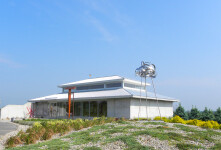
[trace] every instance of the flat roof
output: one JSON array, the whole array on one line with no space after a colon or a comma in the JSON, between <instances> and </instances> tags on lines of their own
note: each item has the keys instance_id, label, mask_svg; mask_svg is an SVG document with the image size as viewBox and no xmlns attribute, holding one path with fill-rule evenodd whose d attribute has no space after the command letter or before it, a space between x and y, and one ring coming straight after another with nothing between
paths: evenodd
<instances>
[{"instance_id":1,"label":"flat roof","mask_svg":"<svg viewBox=\"0 0 221 150\"><path fill-rule=\"evenodd\" d=\"M108 90L96 91L91 91L74 93L74 99L77 100L86 100L101 99L105 99L124 98L140 98L140 93L132 90L121 88L119 89ZM34 102L51 101L55 101L68 100L68 93L62 93L60 94L55 94L43 97L32 99L28 101L30 102ZM165 101L170 101L177 102L178 100L176 99L161 95L157 94L157 96L158 100ZM147 98L152 100L156 100L154 93L148 92L147 93ZM141 93L141 97L142 99L146 99L146 94L143 90ZM73 94L71 97L73 98Z\"/></svg>"},{"instance_id":2,"label":"flat roof","mask_svg":"<svg viewBox=\"0 0 221 150\"><path fill-rule=\"evenodd\" d=\"M139 85L141 84L141 82L134 80L133 80L119 76L116 75L114 76L100 77L96 78L92 78L78 81L74 82L72 82L64 84L59 85L58 87L63 88L65 88L73 86L79 86L98 83L112 82L123 81L134 84ZM148 82L147 85L150 85ZM143 84L144 86L144 83Z\"/></svg>"}]
</instances>

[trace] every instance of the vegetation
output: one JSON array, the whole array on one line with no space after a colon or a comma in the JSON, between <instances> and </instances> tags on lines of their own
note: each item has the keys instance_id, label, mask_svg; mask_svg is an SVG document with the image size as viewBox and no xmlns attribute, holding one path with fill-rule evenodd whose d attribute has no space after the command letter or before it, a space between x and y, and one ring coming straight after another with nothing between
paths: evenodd
<instances>
[{"instance_id":1,"label":"vegetation","mask_svg":"<svg viewBox=\"0 0 221 150\"><path fill-rule=\"evenodd\" d=\"M189 119L188 118L188 115L185 111L183 107L182 107L180 103L178 107L175 111L174 114L175 116L179 116L185 120Z\"/></svg>"},{"instance_id":2,"label":"vegetation","mask_svg":"<svg viewBox=\"0 0 221 150\"><path fill-rule=\"evenodd\" d=\"M6 145L8 147L13 147L20 144L33 144L37 142L39 140L47 140L51 138L54 134L59 134L63 135L68 132L72 130L78 130L96 125L102 125L102 124L111 122L115 121L115 118L108 118L102 117L100 118L95 118L92 120L81 120L83 119L69 120L65 119L61 120L44 120L36 119L31 128L30 128L25 132L20 131L16 136L12 137L7 140ZM33 120L27 120L27 122L34 121L35 119L31 119Z\"/></svg>"},{"instance_id":3,"label":"vegetation","mask_svg":"<svg viewBox=\"0 0 221 150\"><path fill-rule=\"evenodd\" d=\"M196 107L194 107L189 111L188 112L186 111L185 110L181 105L180 103L179 106L176 110L175 109L174 116L179 116L183 119L186 120L190 119L191 120L197 120L208 121L212 121L210 120L218 122L220 125L221 123L221 109L220 107L214 112L206 107L205 107L204 111L200 112ZM155 118L155 120L161 120L160 116L159 118Z\"/></svg>"},{"instance_id":4,"label":"vegetation","mask_svg":"<svg viewBox=\"0 0 221 150\"><path fill-rule=\"evenodd\" d=\"M190 119L200 119L201 117L200 111L195 107L196 108L193 108L191 109L189 114L188 117Z\"/></svg>"},{"instance_id":5,"label":"vegetation","mask_svg":"<svg viewBox=\"0 0 221 150\"><path fill-rule=\"evenodd\" d=\"M215 118L215 122L216 121L221 124L221 108L219 107L214 114Z\"/></svg>"},{"instance_id":6,"label":"vegetation","mask_svg":"<svg viewBox=\"0 0 221 150\"><path fill-rule=\"evenodd\" d=\"M135 150L146 149L155 149L152 146L156 146L158 144L158 146L162 146L162 143L158 143L154 143L154 145L148 145L147 142L151 140L149 137L156 139L160 141L168 141L169 149L173 149L173 147L180 149L220 149L220 143L221 133L211 129L201 130L192 126L185 125L179 124L170 124L166 122L145 122L129 121L123 118L116 121L114 118L96 118L93 120L60 120L38 121L26 132L20 132L15 138L17 143L14 143L16 141L11 140L15 147L18 142L25 145L21 147L16 147L9 148L14 150L45 149L75 149L94 150L109 149L113 148L120 149L131 149ZM83 128L91 126L92 127L85 130L71 133L71 134L55 139L48 141L35 144L27 145L23 141L27 141L28 133L34 133L34 129L37 135L32 135L36 139L43 140L48 138L43 138L46 132L50 132L47 135L59 133L59 134L69 129L64 126L63 122L69 124L71 128L70 130L78 130ZM171 118L162 118L162 119L176 123L177 122L183 122L187 125L187 121L178 116ZM147 141L142 141L139 137L145 137L148 136ZM199 145L191 144L187 141L194 141L200 144ZM208 142L216 144L206 148ZM29 141L30 143L35 140L29 137ZM63 129L57 129L61 128L58 124L62 124L62 128ZM56 129L55 125L60 127ZM118 145L120 141L122 145Z\"/></svg>"}]
</instances>

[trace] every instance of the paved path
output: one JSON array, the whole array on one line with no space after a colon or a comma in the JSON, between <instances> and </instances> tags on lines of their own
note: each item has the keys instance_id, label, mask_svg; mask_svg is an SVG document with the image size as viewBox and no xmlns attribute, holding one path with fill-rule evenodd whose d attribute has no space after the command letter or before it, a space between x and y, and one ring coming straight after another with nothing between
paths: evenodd
<instances>
[{"instance_id":1,"label":"paved path","mask_svg":"<svg viewBox=\"0 0 221 150\"><path fill-rule=\"evenodd\" d=\"M18 127L18 126L10 122L0 120L0 137L10 132L15 131Z\"/></svg>"}]
</instances>

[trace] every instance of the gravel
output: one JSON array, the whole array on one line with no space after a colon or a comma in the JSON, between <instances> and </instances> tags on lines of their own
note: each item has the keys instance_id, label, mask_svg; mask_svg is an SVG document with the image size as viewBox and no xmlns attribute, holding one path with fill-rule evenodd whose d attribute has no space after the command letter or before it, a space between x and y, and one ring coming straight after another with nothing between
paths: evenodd
<instances>
[{"instance_id":1,"label":"gravel","mask_svg":"<svg viewBox=\"0 0 221 150\"><path fill-rule=\"evenodd\" d=\"M141 145L145 146L152 147L158 150L178 150L178 148L169 145L168 141L162 141L156 138L154 138L148 135L141 135L136 138L136 139Z\"/></svg>"}]
</instances>

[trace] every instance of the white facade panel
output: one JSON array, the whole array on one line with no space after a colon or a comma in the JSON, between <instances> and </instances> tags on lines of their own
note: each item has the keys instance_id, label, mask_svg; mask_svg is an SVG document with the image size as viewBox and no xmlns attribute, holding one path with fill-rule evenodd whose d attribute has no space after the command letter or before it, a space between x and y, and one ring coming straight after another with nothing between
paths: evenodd
<instances>
[{"instance_id":1,"label":"white facade panel","mask_svg":"<svg viewBox=\"0 0 221 150\"><path fill-rule=\"evenodd\" d=\"M147 103L146 100L142 100L140 105L140 100L138 99L133 99L131 100L130 111L130 119L138 118L138 113L140 118L147 118L147 117L152 119L157 116L160 116L160 114L161 112L161 115L163 117L172 117L173 115L173 102L167 101L158 101L159 102L159 109L158 108L158 106L157 101L152 100L147 100ZM140 108L140 112L139 114L139 110ZM159 111L160 108L160 113L159 112Z\"/></svg>"},{"instance_id":2,"label":"white facade panel","mask_svg":"<svg viewBox=\"0 0 221 150\"><path fill-rule=\"evenodd\" d=\"M25 118L29 117L29 116L28 108L31 108L31 103L27 103L23 105L8 105L2 108L1 108L0 112L1 110L0 115L0 119L4 119L17 118Z\"/></svg>"},{"instance_id":3,"label":"white facade panel","mask_svg":"<svg viewBox=\"0 0 221 150\"><path fill-rule=\"evenodd\" d=\"M123 117L126 118L130 118L130 99L111 99L113 100L108 100L107 103L107 117L115 117L119 118Z\"/></svg>"}]
</instances>

